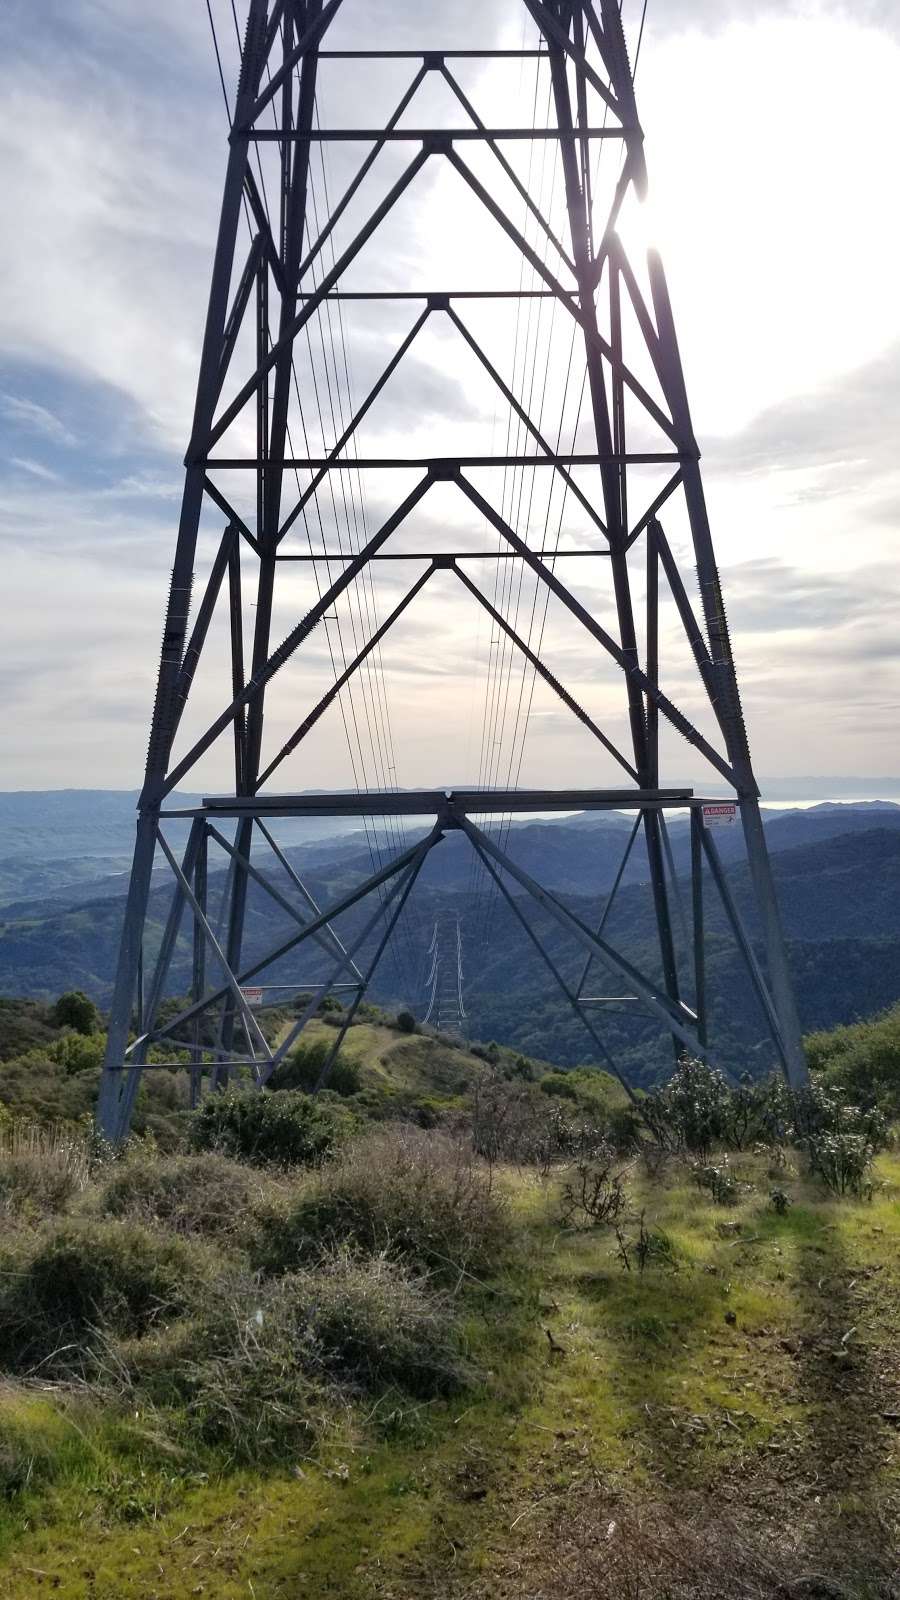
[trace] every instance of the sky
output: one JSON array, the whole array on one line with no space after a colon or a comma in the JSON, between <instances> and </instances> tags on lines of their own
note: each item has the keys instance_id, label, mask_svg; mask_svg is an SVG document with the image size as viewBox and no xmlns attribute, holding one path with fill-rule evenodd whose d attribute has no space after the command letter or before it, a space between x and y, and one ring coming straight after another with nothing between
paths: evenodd
<instances>
[{"instance_id":1,"label":"sky","mask_svg":"<svg viewBox=\"0 0 900 1600\"><path fill-rule=\"evenodd\" d=\"M896 776L900 483L896 441L900 387L900 232L894 199L900 130L900 24L893 4L758 4L753 0L650 0L635 80L652 191L645 215L623 231L633 252L652 240L666 263L757 772L765 778ZM39 28L31 0L8 0L0 17L0 62L6 114L0 127L0 173L8 231L0 263L0 533L3 565L6 717L1 735L3 788L136 787L141 779L226 152L226 118L203 0L44 0ZM484 766L485 673L494 645L463 595L432 585L384 657L396 783L475 782ZM371 282L435 281L435 268L508 283L512 263L485 245L453 175L434 167L367 263ZM366 449L436 450L465 412L473 428L499 426L445 330L428 327L402 385L367 434ZM532 701L520 778L536 785L589 783L583 732L540 690ZM357 775L338 707L317 730L291 787L346 787ZM555 671L614 727L624 722L581 639L550 620ZM434 0L347 0L378 40L399 16L411 43L451 44ZM297 669L270 721L275 746L328 683L334 640L320 638ZM512 0L469 0L454 12L458 38L520 43L524 8ZM359 390L373 379L401 328L373 318L347 324ZM527 86L486 77L475 85L495 113L528 119ZM351 122L379 86L347 81L327 86L331 109ZM459 513L439 498L422 515L410 547L440 535ZM309 602L294 568L275 609L285 633ZM697 702L691 672L674 658L667 684L690 715ZM230 5L216 2L229 93L234 69ZM672 782L694 777L686 745L664 749ZM221 708L226 684L198 683L198 717ZM512 734L502 725L495 776L515 768ZM225 749L212 753L205 780L229 787ZM394 571L379 579L382 614L404 586ZM626 0L624 14L633 54L639 6Z\"/></svg>"}]
</instances>

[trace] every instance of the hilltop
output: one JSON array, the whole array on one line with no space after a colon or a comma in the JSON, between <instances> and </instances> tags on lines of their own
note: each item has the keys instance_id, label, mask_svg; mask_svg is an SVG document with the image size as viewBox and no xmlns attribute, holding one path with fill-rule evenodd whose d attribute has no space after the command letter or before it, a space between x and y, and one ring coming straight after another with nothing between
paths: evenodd
<instances>
[{"instance_id":1,"label":"hilltop","mask_svg":"<svg viewBox=\"0 0 900 1600\"><path fill-rule=\"evenodd\" d=\"M796 1103L776 1084L733 1092L705 1069L688 1066L638 1122L602 1073L560 1072L493 1046L461 1046L374 1010L349 1033L335 1089L314 1102L290 1087L256 1096L211 1097L198 1114L154 1111L169 1149L142 1138L112 1161L73 1128L0 1120L0 1589L17 1600L188 1600L319 1596L355 1600L894 1600L900 1565L900 1250L900 1163L872 1101L900 1110L900 1012L809 1041L819 1087ZM32 1040L28 1061L102 1036L61 1025L52 1009L16 1001L0 1009L0 1040ZM288 1081L303 1081L335 1033L326 1012L290 1062ZM69 1004L61 1010L90 1027L91 1015ZM290 1019L268 1015L273 1038Z\"/></svg>"},{"instance_id":2,"label":"hilltop","mask_svg":"<svg viewBox=\"0 0 900 1600\"><path fill-rule=\"evenodd\" d=\"M425 1128L447 1123L465 1111L472 1093L491 1080L558 1091L558 1071L548 1062L493 1043L473 1043L410 1026L411 1017L399 1018L372 1005L364 1005L346 1036L330 1086L349 1112L364 1120L409 1120ZM57 1014L64 1004L0 997L0 1114L5 1106L13 1116L84 1124L92 1112L106 1039L100 1014L94 1009L89 1028L81 1032ZM164 1148L176 1148L184 1137L189 1101L186 1072L145 1071L136 1111L135 1132L152 1135ZM310 1023L272 1085L277 1088L309 1088L332 1045L343 1010L330 1001ZM614 1108L626 1102L624 1092L614 1078L592 1066L569 1076L569 1092L595 1107ZM271 1045L280 1044L295 1019L295 1010L272 1008L257 1014Z\"/></svg>"}]
</instances>

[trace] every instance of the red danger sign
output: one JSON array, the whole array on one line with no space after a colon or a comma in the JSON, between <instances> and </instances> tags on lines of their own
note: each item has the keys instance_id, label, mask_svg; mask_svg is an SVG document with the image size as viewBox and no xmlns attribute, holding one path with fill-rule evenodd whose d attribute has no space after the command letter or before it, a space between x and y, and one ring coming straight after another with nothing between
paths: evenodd
<instances>
[{"instance_id":1,"label":"red danger sign","mask_svg":"<svg viewBox=\"0 0 900 1600\"><path fill-rule=\"evenodd\" d=\"M737 822L737 805L733 803L722 803L720 804L707 804L702 807L703 822L707 826L732 825Z\"/></svg>"}]
</instances>

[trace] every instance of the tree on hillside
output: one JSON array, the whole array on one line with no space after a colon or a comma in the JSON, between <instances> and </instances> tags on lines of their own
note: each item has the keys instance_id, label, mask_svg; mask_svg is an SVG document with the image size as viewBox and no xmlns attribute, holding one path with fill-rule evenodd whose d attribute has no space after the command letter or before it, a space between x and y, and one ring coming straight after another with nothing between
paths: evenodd
<instances>
[{"instance_id":1,"label":"tree on hillside","mask_svg":"<svg viewBox=\"0 0 900 1600\"><path fill-rule=\"evenodd\" d=\"M82 990L72 990L61 995L53 1007L53 1020L59 1027L69 1027L86 1036L95 1032L99 1026L100 1019L98 1011L93 1001Z\"/></svg>"}]
</instances>

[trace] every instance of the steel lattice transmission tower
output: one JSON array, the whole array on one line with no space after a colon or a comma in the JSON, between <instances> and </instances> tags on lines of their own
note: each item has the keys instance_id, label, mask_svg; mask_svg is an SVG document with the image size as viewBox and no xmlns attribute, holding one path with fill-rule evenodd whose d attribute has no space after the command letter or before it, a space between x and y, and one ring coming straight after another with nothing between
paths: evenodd
<instances>
[{"instance_id":1,"label":"steel lattice transmission tower","mask_svg":"<svg viewBox=\"0 0 900 1600\"><path fill-rule=\"evenodd\" d=\"M423 1022L434 1026L437 1032L450 1032L459 1036L466 1031L466 1013L463 992L463 967L461 927L457 916L444 915L435 921L428 951L428 971L425 982L425 1005Z\"/></svg>"},{"instance_id":2,"label":"steel lattice transmission tower","mask_svg":"<svg viewBox=\"0 0 900 1600\"><path fill-rule=\"evenodd\" d=\"M554 921L685 1050L715 1052L707 1031L703 879L719 893L784 1069L795 1083L806 1073L670 302L659 256L628 249L626 220L645 194L646 171L631 72L617 0L509 0L510 21L528 25L522 49L480 48L473 8L465 50L409 48L422 17L414 0L381 6L378 49L366 48L370 14L363 0L249 0L175 556L98 1115L108 1138L124 1136L147 1055L190 1050L196 1090L239 1069L262 1085L330 986L348 989L358 1004L428 853L449 828L466 833L486 871L608 1060L583 984L569 983L539 937L527 907ZM489 614L496 638L578 719L591 741L594 782L577 791L484 789L310 795L316 772L304 766L303 793L279 791L273 780L415 600L436 579ZM659 947L658 970L647 972L613 942L605 921L594 930L520 868L472 818L581 808L631 810L648 855ZM426 457L366 457L357 445L364 422L407 379L411 346L439 325L465 350L508 418L506 449L471 450L448 427ZM309 816L422 817L435 825L329 907L315 906L272 834L271 819ZM302 405L316 371L313 334L328 316L398 315L411 307L415 320L349 417L310 431ZM470 287L415 282L407 231L438 167L497 239L468 253ZM582 681L613 684L599 712L587 712L551 669L539 635L518 626L507 588L486 595L472 573L480 553L460 533L462 519L498 541L497 570L514 571L568 628L569 660L577 643ZM674 734L690 743L695 761L735 794L746 842L763 962L731 894L697 793L660 784L661 760L672 770ZM316 703L310 705L307 643L358 583L411 570L416 577ZM266 1044L244 990L313 947L323 973L295 1027L277 1051ZM554 319L539 415L511 353L510 323L549 303ZM689 809L692 821L691 930L680 953L673 932L674 875L664 817L670 808ZM388 510L350 546L332 550L335 508L352 472ZM180 806L174 798L212 747L233 749L233 792ZM193 927L193 1000L163 1022L159 1010L185 916ZM288 918L291 932L261 954L244 954L249 885ZM264 716L287 681L295 731L269 749ZM690 718L664 688L673 633L680 637L679 684L689 683ZM159 860L174 878L169 912L146 933ZM504 486L524 475L548 508L543 527ZM597 557L581 593L559 573L563 556ZM211 701L193 705L217 629L225 665L211 670ZM229 867L215 915L208 900L210 849ZM316 178L326 154L353 165L330 193ZM503 71L535 70L535 94L500 87ZM495 73L501 118L474 99ZM397 73L405 74L399 104L372 111ZM171 816L189 819L186 849L175 855ZM313 604L298 601L297 574L319 578ZM559 538L548 537L550 496L560 492ZM294 542L318 510L316 548ZM342 940L334 926L349 910L356 919ZM570 353L567 373L550 374L560 351ZM351 109L336 121L319 110L328 103ZM390 18L396 17L401 45L391 49Z\"/></svg>"}]
</instances>

